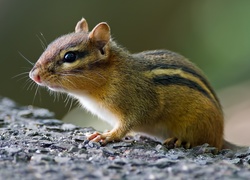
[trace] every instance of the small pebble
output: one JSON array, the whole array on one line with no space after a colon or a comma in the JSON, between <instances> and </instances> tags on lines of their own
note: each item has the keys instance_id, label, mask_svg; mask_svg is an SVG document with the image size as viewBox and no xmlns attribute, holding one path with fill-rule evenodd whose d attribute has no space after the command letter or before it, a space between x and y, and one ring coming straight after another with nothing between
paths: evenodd
<instances>
[{"instance_id":1,"label":"small pebble","mask_svg":"<svg viewBox=\"0 0 250 180\"><path fill-rule=\"evenodd\" d=\"M71 160L70 159L69 157L61 157L57 156L53 159L55 159L55 162L60 163L66 163Z\"/></svg>"},{"instance_id":2,"label":"small pebble","mask_svg":"<svg viewBox=\"0 0 250 180\"><path fill-rule=\"evenodd\" d=\"M64 124L60 127L65 131L72 131L76 129L77 127L78 129L78 127L72 124Z\"/></svg>"}]
</instances>

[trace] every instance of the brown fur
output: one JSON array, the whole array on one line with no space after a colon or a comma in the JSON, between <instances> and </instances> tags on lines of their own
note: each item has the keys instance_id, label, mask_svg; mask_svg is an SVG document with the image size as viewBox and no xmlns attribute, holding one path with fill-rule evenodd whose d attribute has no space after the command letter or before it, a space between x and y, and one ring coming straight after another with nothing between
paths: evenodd
<instances>
[{"instance_id":1,"label":"brown fur","mask_svg":"<svg viewBox=\"0 0 250 180\"><path fill-rule=\"evenodd\" d=\"M90 140L106 142L122 139L128 132L133 131L141 132L158 138L162 140L167 139L165 143L174 147L184 146L191 147L207 143L220 149L222 148L223 140L223 115L219 101L201 71L192 63L183 57L175 53L168 51L150 51L137 54L132 54L120 47L111 39L109 26L105 23L99 23L89 34L86 21L83 19L77 23L75 30L77 32L63 36L52 42L41 56L30 74L31 79L40 78L41 82L35 81L39 84L45 86L68 93L79 96L86 94L99 104L103 108L112 113L118 120L117 125L109 132L101 134L97 133L90 136ZM173 74L195 83L201 90L182 85L175 83L168 85L156 85L152 80L154 77L167 75L172 76ZM66 63L62 61L65 53L71 51L87 52L86 56L71 63ZM168 70L168 68L162 68L148 69L159 64L184 67L189 68L194 73L186 72L180 68ZM199 78L201 76L204 81Z\"/></svg>"}]
</instances>

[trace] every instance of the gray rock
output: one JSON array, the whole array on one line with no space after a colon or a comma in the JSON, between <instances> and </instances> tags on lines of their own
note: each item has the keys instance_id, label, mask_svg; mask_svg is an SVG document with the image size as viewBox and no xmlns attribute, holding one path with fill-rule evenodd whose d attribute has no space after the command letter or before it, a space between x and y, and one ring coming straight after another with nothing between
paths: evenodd
<instances>
[{"instance_id":1,"label":"gray rock","mask_svg":"<svg viewBox=\"0 0 250 180\"><path fill-rule=\"evenodd\" d=\"M222 150L218 154L216 148L210 147L206 144L188 150L181 148L169 150L158 142L140 135L133 137L126 137L123 141L119 142L110 143L105 146L94 142L88 141L84 133L92 133L96 130L90 127L81 128L71 124L65 124L58 120L53 118L54 114L45 109L41 109L30 106L21 107L11 100L7 98L0 98L0 179L11 179L15 180L26 179L109 179L171 179L249 179L250 175L250 149L241 150L236 153L230 150Z\"/></svg>"}]
</instances>

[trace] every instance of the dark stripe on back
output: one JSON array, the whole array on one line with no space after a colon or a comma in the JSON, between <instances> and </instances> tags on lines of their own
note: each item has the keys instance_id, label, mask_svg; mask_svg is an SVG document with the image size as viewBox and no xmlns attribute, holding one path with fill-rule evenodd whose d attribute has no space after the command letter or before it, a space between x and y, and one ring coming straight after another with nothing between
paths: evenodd
<instances>
[{"instance_id":1,"label":"dark stripe on back","mask_svg":"<svg viewBox=\"0 0 250 180\"><path fill-rule=\"evenodd\" d=\"M148 67L150 71L154 70L155 69L181 69L183 71L193 75L194 76L200 79L209 90L211 92L215 99L218 103L219 107L220 106L219 101L214 91L208 82L203 76L199 74L194 70L182 65L168 64L157 64L155 65L149 65Z\"/></svg>"},{"instance_id":2,"label":"dark stripe on back","mask_svg":"<svg viewBox=\"0 0 250 180\"><path fill-rule=\"evenodd\" d=\"M181 77L178 75L160 75L153 77L153 82L158 85L175 85L186 86L190 88L198 91L207 97L214 103L215 103L213 98L210 96L208 92L203 89L200 85L192 81L185 78Z\"/></svg>"},{"instance_id":3,"label":"dark stripe on back","mask_svg":"<svg viewBox=\"0 0 250 180\"><path fill-rule=\"evenodd\" d=\"M174 54L176 55L177 54L171 51L163 50L158 50L156 51L146 51L145 50L144 55L161 55L159 56L163 55L167 55Z\"/></svg>"}]
</instances>

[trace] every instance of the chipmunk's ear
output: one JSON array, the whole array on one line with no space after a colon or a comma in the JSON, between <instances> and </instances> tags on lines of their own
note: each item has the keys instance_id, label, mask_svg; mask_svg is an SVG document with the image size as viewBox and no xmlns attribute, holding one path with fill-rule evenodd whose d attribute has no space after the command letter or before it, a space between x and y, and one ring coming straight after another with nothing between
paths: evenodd
<instances>
[{"instance_id":1,"label":"chipmunk's ear","mask_svg":"<svg viewBox=\"0 0 250 180\"><path fill-rule=\"evenodd\" d=\"M98 48L104 53L103 51L103 47L110 41L110 28L108 24L104 22L103 22L101 23L100 23L94 27L92 31L89 33L89 37L90 41L94 43L97 47Z\"/></svg>"},{"instance_id":2,"label":"chipmunk's ear","mask_svg":"<svg viewBox=\"0 0 250 180\"><path fill-rule=\"evenodd\" d=\"M84 32L87 33L88 31L88 26L87 21L83 18L76 24L75 31L76 33L80 32Z\"/></svg>"}]
</instances>

